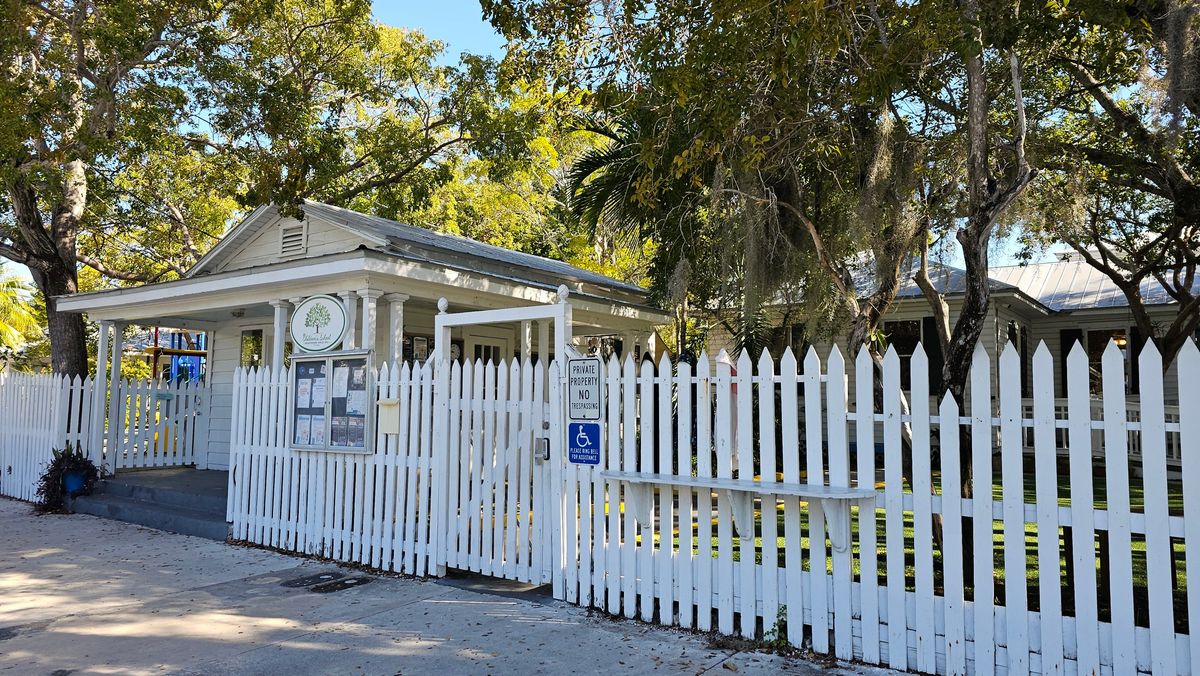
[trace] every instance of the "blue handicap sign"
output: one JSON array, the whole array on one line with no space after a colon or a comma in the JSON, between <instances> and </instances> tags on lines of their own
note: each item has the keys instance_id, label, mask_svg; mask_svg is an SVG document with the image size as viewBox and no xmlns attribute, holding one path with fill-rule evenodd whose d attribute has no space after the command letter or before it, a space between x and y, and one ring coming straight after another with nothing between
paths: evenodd
<instances>
[{"instance_id":1,"label":"blue handicap sign","mask_svg":"<svg viewBox=\"0 0 1200 676\"><path fill-rule=\"evenodd\" d=\"M568 458L571 463L596 465L600 463L601 436L599 423L585 423L571 422L568 427Z\"/></svg>"}]
</instances>

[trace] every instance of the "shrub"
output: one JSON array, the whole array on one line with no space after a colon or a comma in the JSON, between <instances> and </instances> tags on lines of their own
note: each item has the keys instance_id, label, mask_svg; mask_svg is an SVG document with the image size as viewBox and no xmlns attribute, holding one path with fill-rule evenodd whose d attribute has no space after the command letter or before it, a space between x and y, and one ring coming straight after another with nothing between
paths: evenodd
<instances>
[{"instance_id":1,"label":"shrub","mask_svg":"<svg viewBox=\"0 0 1200 676\"><path fill-rule=\"evenodd\" d=\"M73 450L69 445L61 449L53 449L51 461L40 478L37 493L38 501L36 507L39 512L63 512L67 495L64 485L64 480L67 475L76 472L82 473L84 477L83 488L75 494L89 494L99 478L99 470L83 451L78 442Z\"/></svg>"}]
</instances>

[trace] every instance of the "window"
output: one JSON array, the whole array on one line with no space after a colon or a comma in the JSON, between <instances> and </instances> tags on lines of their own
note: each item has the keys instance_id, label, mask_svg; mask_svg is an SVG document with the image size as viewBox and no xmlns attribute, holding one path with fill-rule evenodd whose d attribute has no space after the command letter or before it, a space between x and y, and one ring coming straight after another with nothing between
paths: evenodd
<instances>
[{"instance_id":1,"label":"window","mask_svg":"<svg viewBox=\"0 0 1200 676\"><path fill-rule=\"evenodd\" d=\"M1009 321L1007 331L1008 340L1017 349L1020 357L1021 371L1021 397L1026 398L1032 397L1032 379L1030 355L1030 337L1027 327L1015 321Z\"/></svg>"},{"instance_id":2,"label":"window","mask_svg":"<svg viewBox=\"0 0 1200 676\"><path fill-rule=\"evenodd\" d=\"M280 232L280 252L283 257L303 255L306 250L306 225L302 222L295 222L295 223L282 226Z\"/></svg>"},{"instance_id":3,"label":"window","mask_svg":"<svg viewBox=\"0 0 1200 676\"><path fill-rule=\"evenodd\" d=\"M903 320L884 322L884 334L888 345L894 347L900 359L900 376L902 388L907 391L911 389L911 358L921 340L921 322L917 320Z\"/></svg>"},{"instance_id":4,"label":"window","mask_svg":"<svg viewBox=\"0 0 1200 676\"><path fill-rule=\"evenodd\" d=\"M1091 391L1095 394L1100 394L1102 390L1102 369L1103 355L1111 340L1120 348L1125 357L1126 376L1128 376L1129 364L1129 341L1126 329L1121 328L1117 329L1089 330L1086 335L1089 364ZM1126 377L1127 384L1130 379Z\"/></svg>"},{"instance_id":5,"label":"window","mask_svg":"<svg viewBox=\"0 0 1200 676\"><path fill-rule=\"evenodd\" d=\"M253 329L241 331L240 348L240 358L239 365L244 368L257 368L262 366L263 362L263 329Z\"/></svg>"}]
</instances>

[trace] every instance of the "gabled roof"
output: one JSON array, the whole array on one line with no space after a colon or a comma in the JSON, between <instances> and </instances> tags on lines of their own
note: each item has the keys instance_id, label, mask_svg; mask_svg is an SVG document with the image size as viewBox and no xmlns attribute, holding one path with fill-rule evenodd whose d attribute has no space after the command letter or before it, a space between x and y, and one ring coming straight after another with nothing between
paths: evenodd
<instances>
[{"instance_id":1,"label":"gabled roof","mask_svg":"<svg viewBox=\"0 0 1200 676\"><path fill-rule=\"evenodd\" d=\"M459 236L439 232L306 199L303 206L306 218L315 218L352 232L370 243L375 250L411 260L459 268L467 264L474 270L542 284L574 281L601 286L630 293L645 294L645 289L559 261L507 249ZM212 273L218 264L235 253L279 214L274 207L266 206L258 209L236 226L184 276L192 277Z\"/></svg>"},{"instance_id":2,"label":"gabled roof","mask_svg":"<svg viewBox=\"0 0 1200 676\"><path fill-rule=\"evenodd\" d=\"M502 266L510 275L513 267L550 274L557 277L642 293L643 288L556 260L512 250L463 237L423 228L322 203L305 201L305 211L337 225L386 241L385 251L432 263L453 264L465 256Z\"/></svg>"}]
</instances>

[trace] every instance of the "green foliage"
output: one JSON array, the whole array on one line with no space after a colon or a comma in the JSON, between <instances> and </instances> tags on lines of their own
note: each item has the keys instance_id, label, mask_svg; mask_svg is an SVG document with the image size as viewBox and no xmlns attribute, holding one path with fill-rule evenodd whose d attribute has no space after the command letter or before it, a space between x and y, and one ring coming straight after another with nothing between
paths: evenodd
<instances>
[{"instance_id":1,"label":"green foliage","mask_svg":"<svg viewBox=\"0 0 1200 676\"><path fill-rule=\"evenodd\" d=\"M65 506L65 500L68 496L64 484L65 476L78 473L83 475L83 488L73 495L89 495L99 478L100 471L78 444L73 449L68 445L61 449L53 449L50 461L38 482L36 510L40 512L61 512Z\"/></svg>"},{"instance_id":2,"label":"green foliage","mask_svg":"<svg viewBox=\"0 0 1200 676\"><path fill-rule=\"evenodd\" d=\"M33 302L33 290L22 280L12 275L0 263L0 352L9 352L19 350L40 337L41 329L41 321Z\"/></svg>"},{"instance_id":3,"label":"green foliage","mask_svg":"<svg viewBox=\"0 0 1200 676\"><path fill-rule=\"evenodd\" d=\"M477 203L497 205L490 213L463 217L456 228L489 230L497 240L530 211L545 215L546 185L539 166L555 116L576 104L521 80L492 59L469 55L447 64L443 45L417 32L376 24L368 0L252 0L240 3L181 0L158 2L69 0L7 2L0 28L0 118L0 179L8 188L0 194L0 256L28 266L45 296L173 278L195 263L230 223L250 209L271 202L298 216L303 199L311 198L408 221L474 210ZM75 373L86 371L84 333L78 316L60 316L50 307L55 369ZM558 251L543 235L540 221L509 243L541 253ZM535 203L521 214L521 201Z\"/></svg>"},{"instance_id":4,"label":"green foliage","mask_svg":"<svg viewBox=\"0 0 1200 676\"><path fill-rule=\"evenodd\" d=\"M127 355L122 361L121 376L123 380L144 381L149 380L155 377L151 367L151 363L144 358Z\"/></svg>"}]
</instances>

